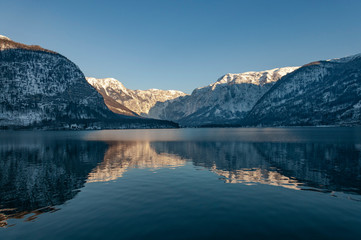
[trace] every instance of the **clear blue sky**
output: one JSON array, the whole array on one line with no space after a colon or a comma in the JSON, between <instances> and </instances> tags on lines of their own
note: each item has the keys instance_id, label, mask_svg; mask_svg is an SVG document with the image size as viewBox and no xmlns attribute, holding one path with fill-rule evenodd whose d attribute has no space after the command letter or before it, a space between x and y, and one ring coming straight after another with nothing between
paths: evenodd
<instances>
[{"instance_id":1,"label":"clear blue sky","mask_svg":"<svg viewBox=\"0 0 361 240\"><path fill-rule=\"evenodd\" d=\"M195 88L213 83L219 77L227 72L236 73L270 69L278 67L302 65L311 61L345 56L361 52L361 1L303 0L226 1L201 1L171 0L159 1L155 0L103 1L82 0L64 1L33 1L1 0L1 15L0 34L5 35L19 42L38 45L61 53L77 64L87 76L93 76L98 78L113 77L124 83L126 87L134 89L144 89L153 88L182 90L189 93Z\"/></svg>"}]
</instances>

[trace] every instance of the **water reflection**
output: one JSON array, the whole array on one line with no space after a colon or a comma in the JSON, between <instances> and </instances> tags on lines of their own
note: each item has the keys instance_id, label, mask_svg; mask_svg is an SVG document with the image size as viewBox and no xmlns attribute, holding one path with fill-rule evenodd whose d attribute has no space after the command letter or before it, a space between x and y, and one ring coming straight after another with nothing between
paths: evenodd
<instances>
[{"instance_id":1,"label":"water reflection","mask_svg":"<svg viewBox=\"0 0 361 240\"><path fill-rule=\"evenodd\" d=\"M300 181L306 186L315 188L321 191L329 192L336 191L349 192L357 194L361 194L361 149L359 144L332 144L310 143L298 143L300 144L284 143L273 144L267 143L256 143L255 147L260 154L271 164L278 169L282 174L294 177Z\"/></svg>"},{"instance_id":2,"label":"water reflection","mask_svg":"<svg viewBox=\"0 0 361 240\"><path fill-rule=\"evenodd\" d=\"M151 146L150 142L108 142L109 147L104 156L103 162L101 163L95 168L91 172L88 177L88 182L102 182L114 180L120 177L122 177L124 172L131 168L147 168L155 170L161 168L173 168L182 166L185 164L185 160L180 156L167 153L166 152L158 153Z\"/></svg>"},{"instance_id":3,"label":"water reflection","mask_svg":"<svg viewBox=\"0 0 361 240\"><path fill-rule=\"evenodd\" d=\"M105 143L76 141L40 141L33 142L23 142L19 145L12 142L0 144L0 221L0 226L5 227L8 225L7 220L11 218L19 219L24 218L28 221L34 220L40 213L56 211L57 207L74 197L84 185L87 179L89 173L98 163L102 161L107 146Z\"/></svg>"},{"instance_id":4,"label":"water reflection","mask_svg":"<svg viewBox=\"0 0 361 240\"><path fill-rule=\"evenodd\" d=\"M349 143L332 144L328 143L318 143L292 142L288 143L272 142L200 141L91 141L64 139L51 141L48 137L46 140L28 141L17 141L1 142L0 147L0 226L4 227L8 226L8 220L12 218L22 218L30 221L35 219L39 214L56 211L63 204L74 197L86 183L111 181L123 177L124 173L133 168L153 169L182 167L188 162L197 167L208 169L225 183L264 184L299 190L314 190L324 192L341 192L354 194L358 197L361 193L361 145Z\"/></svg>"},{"instance_id":5,"label":"water reflection","mask_svg":"<svg viewBox=\"0 0 361 240\"><path fill-rule=\"evenodd\" d=\"M129 168L148 168L152 169L183 166L186 161L190 161L196 166L204 167L221 176L226 183L265 184L301 190L314 190L326 192L338 191L361 194L361 157L359 145L347 144L303 143L255 143L233 142L108 142L109 147L105 154L104 160L89 175L88 182L115 180L123 175Z\"/></svg>"},{"instance_id":6,"label":"water reflection","mask_svg":"<svg viewBox=\"0 0 361 240\"><path fill-rule=\"evenodd\" d=\"M360 145L346 144L304 143L255 143L233 142L168 142L108 142L109 147L105 154L104 159L89 175L88 182L115 180L123 175L130 168L146 168L155 169L160 168L179 167L184 165L186 161L191 161L193 165L206 168L222 177L226 183L265 184L300 190L314 190L328 192L337 191L361 194L361 162Z\"/></svg>"},{"instance_id":7,"label":"water reflection","mask_svg":"<svg viewBox=\"0 0 361 240\"><path fill-rule=\"evenodd\" d=\"M267 161L265 159L255 147L254 143L234 142L156 142L151 145L159 152L167 152L175 155L179 155L187 159L192 159L193 165L204 167L221 176L226 183L243 183L248 185L257 183L281 186L288 188L298 189L300 183L296 180L281 174Z\"/></svg>"},{"instance_id":8,"label":"water reflection","mask_svg":"<svg viewBox=\"0 0 361 240\"><path fill-rule=\"evenodd\" d=\"M160 142L151 144L159 152L166 152L192 160L194 165L199 166L203 166L224 177L226 183L257 183L282 186L288 188L307 190L314 190L328 192L337 191L361 194L361 156L359 144L302 143L263 143L225 142Z\"/></svg>"}]
</instances>

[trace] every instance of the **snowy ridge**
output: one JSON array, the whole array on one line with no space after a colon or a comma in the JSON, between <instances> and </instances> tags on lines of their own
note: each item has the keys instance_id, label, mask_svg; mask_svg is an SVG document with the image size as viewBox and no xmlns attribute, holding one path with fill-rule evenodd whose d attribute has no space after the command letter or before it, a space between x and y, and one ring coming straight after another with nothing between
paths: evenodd
<instances>
[{"instance_id":1,"label":"snowy ridge","mask_svg":"<svg viewBox=\"0 0 361 240\"><path fill-rule=\"evenodd\" d=\"M351 55L346 57L340 58L330 59L326 61L330 62L334 62L343 63L351 61L357 58L361 58L361 53L353 55Z\"/></svg>"},{"instance_id":2,"label":"snowy ridge","mask_svg":"<svg viewBox=\"0 0 361 240\"><path fill-rule=\"evenodd\" d=\"M128 92L124 85L119 81L113 78L107 78L99 79L91 77L86 77L86 79L90 85L91 84L94 88L95 85L97 88L102 88L106 90L109 89L120 91L125 92L123 93L128 94Z\"/></svg>"},{"instance_id":3,"label":"snowy ridge","mask_svg":"<svg viewBox=\"0 0 361 240\"><path fill-rule=\"evenodd\" d=\"M87 81L91 85L100 93L104 96L105 95L115 101L124 106L128 109L139 115L147 116L149 111L156 103L165 101L180 97L181 96L185 96L186 94L180 91L172 90L161 90L157 89L141 90L134 90L128 89L119 81L113 78L108 78L98 79L90 77L86 77Z\"/></svg>"},{"instance_id":4,"label":"snowy ridge","mask_svg":"<svg viewBox=\"0 0 361 240\"><path fill-rule=\"evenodd\" d=\"M233 74L235 73L229 73L225 75L218 79L216 83L210 85L210 86L214 86L216 84L226 84L224 83L231 84L237 84L246 83L258 85L263 85L267 83L276 82L279 78L279 76L283 76L290 72L294 71L295 70L300 67L285 67L283 68L277 68L269 70L256 72L257 71L252 71L241 73Z\"/></svg>"}]
</instances>

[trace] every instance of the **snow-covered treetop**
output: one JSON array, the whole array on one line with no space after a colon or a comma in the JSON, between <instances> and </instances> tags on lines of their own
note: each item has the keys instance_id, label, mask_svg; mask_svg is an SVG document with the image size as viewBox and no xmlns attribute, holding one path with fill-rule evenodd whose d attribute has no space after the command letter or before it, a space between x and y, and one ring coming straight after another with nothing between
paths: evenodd
<instances>
[{"instance_id":1,"label":"snow-covered treetop","mask_svg":"<svg viewBox=\"0 0 361 240\"><path fill-rule=\"evenodd\" d=\"M49 50L43 48L37 45L27 45L22 43L16 42L5 36L1 35L0 36L0 50L17 49L21 49L33 51L39 51L46 52L50 53L57 54L56 52Z\"/></svg>"},{"instance_id":2,"label":"snow-covered treetop","mask_svg":"<svg viewBox=\"0 0 361 240\"><path fill-rule=\"evenodd\" d=\"M3 35L0 35L0 39L11 40L11 39Z\"/></svg>"},{"instance_id":3,"label":"snow-covered treetop","mask_svg":"<svg viewBox=\"0 0 361 240\"><path fill-rule=\"evenodd\" d=\"M327 61L332 62L344 63L347 62L351 61L357 58L361 58L361 53L360 53L358 54L357 54L345 57L332 59L327 60Z\"/></svg>"}]
</instances>

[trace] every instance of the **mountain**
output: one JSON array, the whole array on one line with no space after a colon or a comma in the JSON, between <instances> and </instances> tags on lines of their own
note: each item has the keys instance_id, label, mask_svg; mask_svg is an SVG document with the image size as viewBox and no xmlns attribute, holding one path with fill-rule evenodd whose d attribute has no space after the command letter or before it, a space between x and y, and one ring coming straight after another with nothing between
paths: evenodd
<instances>
[{"instance_id":1,"label":"mountain","mask_svg":"<svg viewBox=\"0 0 361 240\"><path fill-rule=\"evenodd\" d=\"M361 54L356 55L344 58L313 62L305 65L281 79L258 101L243 122L244 125L259 126L326 125L361 125Z\"/></svg>"},{"instance_id":2,"label":"mountain","mask_svg":"<svg viewBox=\"0 0 361 240\"><path fill-rule=\"evenodd\" d=\"M214 83L205 87L195 89L191 95L186 95L175 99L157 103L154 107L150 109L148 116L154 118L170 120L177 122L184 126L195 126L211 124L220 124L235 123L245 116L247 112L251 110L254 105L274 84L274 83L287 74L297 69L299 67L285 67L265 71L255 72L248 72L237 74L226 74L220 78Z\"/></svg>"},{"instance_id":3,"label":"mountain","mask_svg":"<svg viewBox=\"0 0 361 240\"><path fill-rule=\"evenodd\" d=\"M139 116L137 113L131 110L125 106L119 101L116 100L116 95L118 94L120 95L118 91L122 91L119 89L125 89L125 88L122 83L119 82L115 79L108 78L104 79L99 79L86 77L87 82L92 86L103 96L104 100L105 103L110 110L115 113L131 116Z\"/></svg>"},{"instance_id":4,"label":"mountain","mask_svg":"<svg viewBox=\"0 0 361 240\"><path fill-rule=\"evenodd\" d=\"M87 82L91 85L104 97L106 105L110 108L109 109L116 113L121 113L125 114L132 115L148 116L149 111L156 103L165 101L187 95L181 91L169 90L150 89L148 90L134 90L128 89L119 81L113 78L95 79L97 78L87 77ZM117 104L124 107L122 108L115 105Z\"/></svg>"},{"instance_id":5,"label":"mountain","mask_svg":"<svg viewBox=\"0 0 361 240\"><path fill-rule=\"evenodd\" d=\"M103 128L176 127L177 125L173 123L156 120L151 120L121 115L111 112L104 103L102 96L88 84L81 70L72 62L65 57L53 51L48 50L36 45L27 45L15 42L4 36L0 36L0 128L4 129L11 128L40 128L53 129L76 128Z\"/></svg>"}]
</instances>

